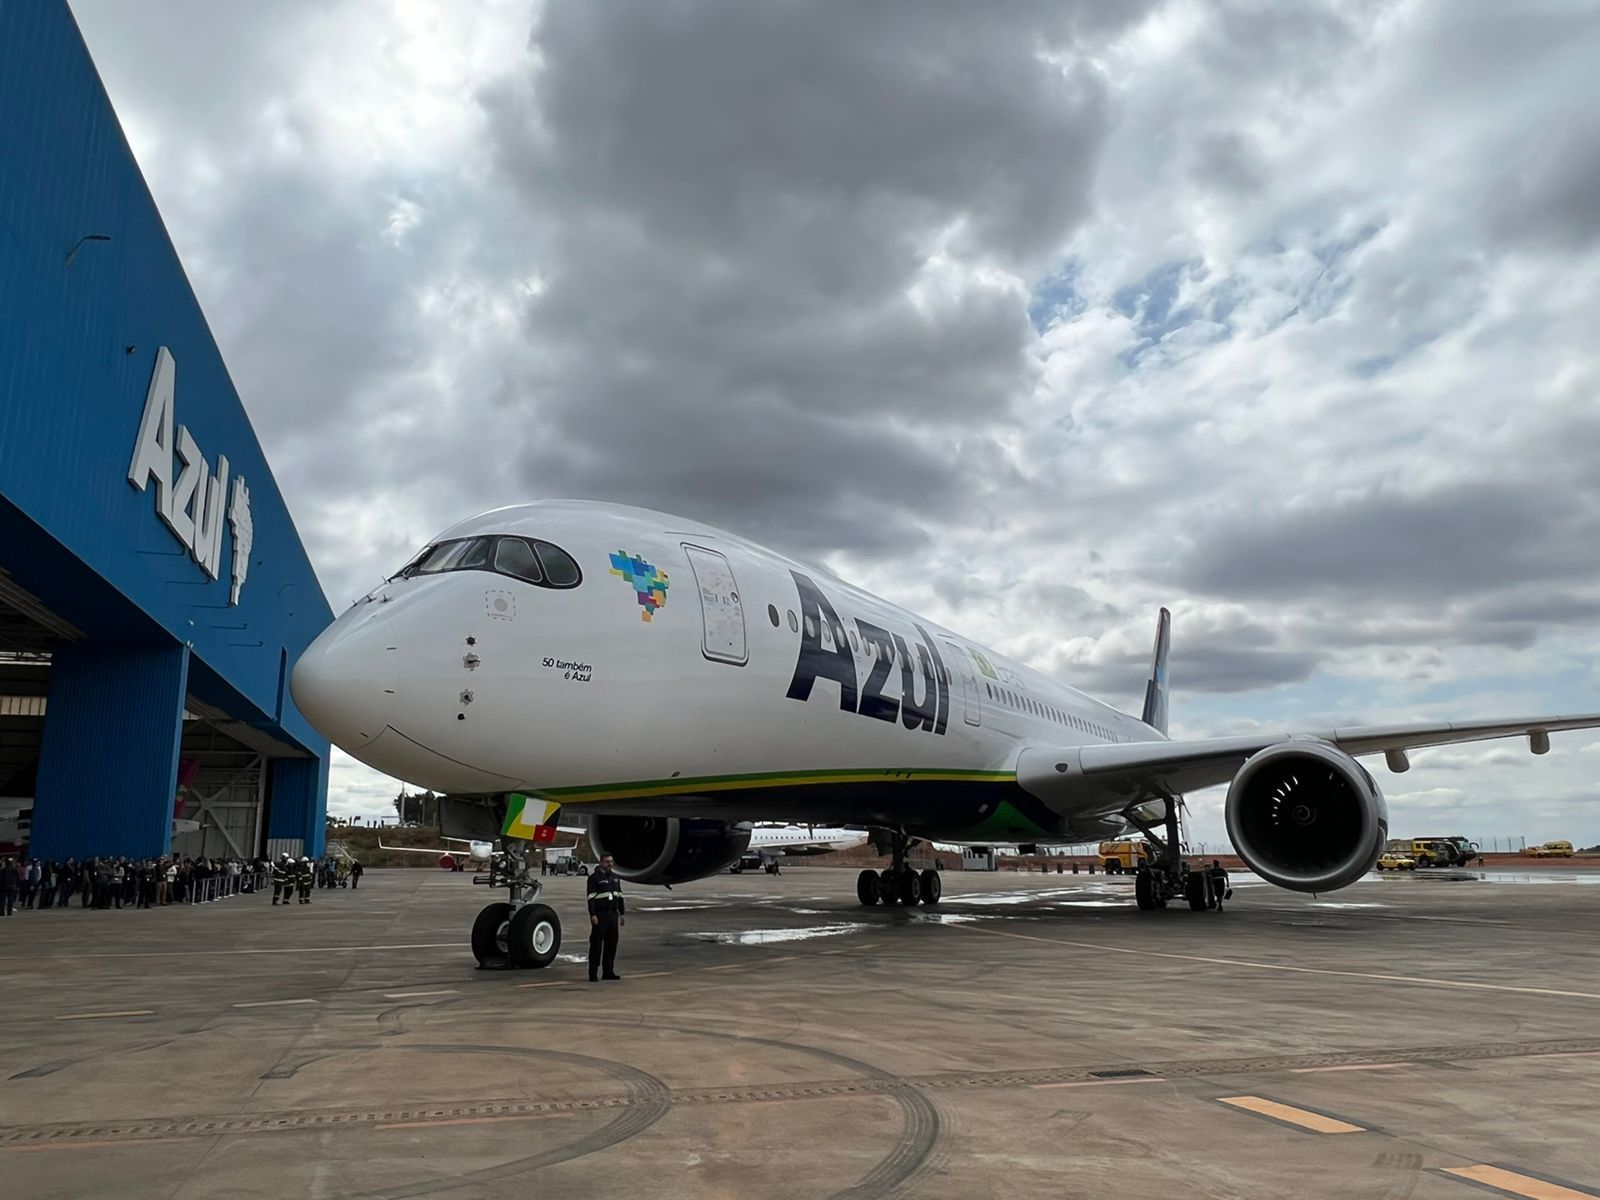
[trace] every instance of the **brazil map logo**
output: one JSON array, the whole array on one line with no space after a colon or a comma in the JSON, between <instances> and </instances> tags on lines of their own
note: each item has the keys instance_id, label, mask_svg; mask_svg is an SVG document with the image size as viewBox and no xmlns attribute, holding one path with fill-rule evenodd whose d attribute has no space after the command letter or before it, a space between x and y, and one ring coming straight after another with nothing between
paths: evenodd
<instances>
[{"instance_id":1,"label":"brazil map logo","mask_svg":"<svg viewBox=\"0 0 1600 1200\"><path fill-rule=\"evenodd\" d=\"M668 575L647 562L642 557L619 551L610 555L611 573L625 579L634 589L637 601L642 608L641 619L650 623L655 612L664 607L669 583Z\"/></svg>"}]
</instances>

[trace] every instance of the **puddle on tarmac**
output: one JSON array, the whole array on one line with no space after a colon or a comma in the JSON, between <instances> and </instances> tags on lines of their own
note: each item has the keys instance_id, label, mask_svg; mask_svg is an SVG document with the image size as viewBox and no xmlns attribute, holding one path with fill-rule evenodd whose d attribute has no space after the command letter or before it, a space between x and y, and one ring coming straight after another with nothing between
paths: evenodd
<instances>
[{"instance_id":1,"label":"puddle on tarmac","mask_svg":"<svg viewBox=\"0 0 1600 1200\"><path fill-rule=\"evenodd\" d=\"M1328 909L1372 909L1389 907L1379 902L1348 902L1314 901L1308 907Z\"/></svg>"},{"instance_id":2,"label":"puddle on tarmac","mask_svg":"<svg viewBox=\"0 0 1600 1200\"><path fill-rule=\"evenodd\" d=\"M685 935L688 939L730 945L756 945L800 941L844 935L868 929L870 925L853 922L789 929L745 930L737 931L701 932Z\"/></svg>"},{"instance_id":3,"label":"puddle on tarmac","mask_svg":"<svg viewBox=\"0 0 1600 1200\"><path fill-rule=\"evenodd\" d=\"M1418 872L1407 874L1414 879L1450 882L1484 882L1520 885L1540 885L1563 884L1600 885L1600 870L1553 870L1519 871L1492 869L1457 870Z\"/></svg>"},{"instance_id":4,"label":"puddle on tarmac","mask_svg":"<svg viewBox=\"0 0 1600 1200\"><path fill-rule=\"evenodd\" d=\"M659 906L639 906L636 911L647 912L700 911L714 905L696 904L665 905Z\"/></svg>"},{"instance_id":5,"label":"puddle on tarmac","mask_svg":"<svg viewBox=\"0 0 1600 1200\"><path fill-rule=\"evenodd\" d=\"M971 914L949 913L921 911L906 914L918 922L942 924L952 924L974 922L985 918Z\"/></svg>"}]
</instances>

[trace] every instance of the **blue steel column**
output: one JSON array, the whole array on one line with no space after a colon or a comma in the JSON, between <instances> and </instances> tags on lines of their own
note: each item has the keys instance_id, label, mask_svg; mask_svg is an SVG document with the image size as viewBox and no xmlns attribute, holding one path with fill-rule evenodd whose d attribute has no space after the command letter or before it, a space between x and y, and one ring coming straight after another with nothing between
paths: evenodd
<instances>
[{"instance_id":1,"label":"blue steel column","mask_svg":"<svg viewBox=\"0 0 1600 1200\"><path fill-rule=\"evenodd\" d=\"M328 764L325 758L282 758L273 760L269 786L268 838L297 838L303 841L305 855L315 858L321 857L325 846Z\"/></svg>"},{"instance_id":2,"label":"blue steel column","mask_svg":"<svg viewBox=\"0 0 1600 1200\"><path fill-rule=\"evenodd\" d=\"M89 642L59 645L53 653L33 816L30 854L42 858L105 856L152 857L169 853L189 661L187 646Z\"/></svg>"}]
</instances>

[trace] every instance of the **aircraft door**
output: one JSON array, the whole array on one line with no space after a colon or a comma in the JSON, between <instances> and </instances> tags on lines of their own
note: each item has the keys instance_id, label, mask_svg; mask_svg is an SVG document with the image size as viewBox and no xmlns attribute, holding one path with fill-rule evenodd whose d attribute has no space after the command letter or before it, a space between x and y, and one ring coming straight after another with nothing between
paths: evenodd
<instances>
[{"instance_id":1,"label":"aircraft door","mask_svg":"<svg viewBox=\"0 0 1600 1200\"><path fill-rule=\"evenodd\" d=\"M981 725L981 710L976 693L977 683L970 654L948 637L940 639L946 643L954 684L961 696L964 719L968 725L977 726Z\"/></svg>"},{"instance_id":2,"label":"aircraft door","mask_svg":"<svg viewBox=\"0 0 1600 1200\"><path fill-rule=\"evenodd\" d=\"M731 567L723 554L684 542L683 546L695 576L702 610L703 626L703 652L709 660L743 666L748 660L746 630L741 602Z\"/></svg>"}]
</instances>

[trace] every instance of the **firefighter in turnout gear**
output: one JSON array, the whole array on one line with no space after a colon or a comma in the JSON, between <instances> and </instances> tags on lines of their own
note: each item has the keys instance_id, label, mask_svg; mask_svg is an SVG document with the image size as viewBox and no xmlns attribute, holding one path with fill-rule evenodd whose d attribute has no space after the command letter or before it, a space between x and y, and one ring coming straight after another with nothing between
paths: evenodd
<instances>
[{"instance_id":1,"label":"firefighter in turnout gear","mask_svg":"<svg viewBox=\"0 0 1600 1200\"><path fill-rule=\"evenodd\" d=\"M620 979L614 968L620 927L625 925L625 907L620 878L614 872L613 855L606 854L601 857L599 867L588 877L587 892L591 928L588 967L588 975L591 982Z\"/></svg>"},{"instance_id":2,"label":"firefighter in turnout gear","mask_svg":"<svg viewBox=\"0 0 1600 1200\"><path fill-rule=\"evenodd\" d=\"M301 858L297 870L297 881L299 893L299 900L301 904L311 904L311 892L314 884L315 870L308 856Z\"/></svg>"},{"instance_id":3,"label":"firefighter in turnout gear","mask_svg":"<svg viewBox=\"0 0 1600 1200\"><path fill-rule=\"evenodd\" d=\"M274 863L272 869L273 898L271 903L275 906L280 903L280 897L284 904L290 903L293 895L293 873L289 856L283 852Z\"/></svg>"}]
</instances>

